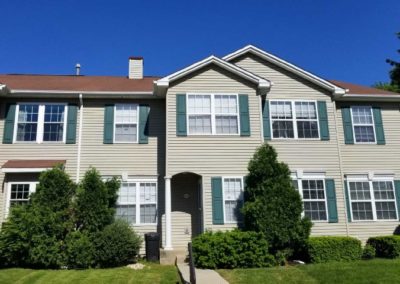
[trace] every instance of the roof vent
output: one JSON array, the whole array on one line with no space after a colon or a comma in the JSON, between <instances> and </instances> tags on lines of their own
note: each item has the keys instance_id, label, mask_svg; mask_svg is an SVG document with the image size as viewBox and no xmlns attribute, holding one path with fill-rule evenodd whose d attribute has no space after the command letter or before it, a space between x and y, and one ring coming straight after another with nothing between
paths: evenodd
<instances>
[{"instance_id":1,"label":"roof vent","mask_svg":"<svg viewBox=\"0 0 400 284\"><path fill-rule=\"evenodd\" d=\"M143 57L137 57L131 56L133 57L129 57L129 69L128 78L131 79L143 79Z\"/></svg>"},{"instance_id":2,"label":"roof vent","mask_svg":"<svg viewBox=\"0 0 400 284\"><path fill-rule=\"evenodd\" d=\"M80 74L80 70L81 66L78 62L75 66L76 72L76 76L79 76Z\"/></svg>"}]
</instances>

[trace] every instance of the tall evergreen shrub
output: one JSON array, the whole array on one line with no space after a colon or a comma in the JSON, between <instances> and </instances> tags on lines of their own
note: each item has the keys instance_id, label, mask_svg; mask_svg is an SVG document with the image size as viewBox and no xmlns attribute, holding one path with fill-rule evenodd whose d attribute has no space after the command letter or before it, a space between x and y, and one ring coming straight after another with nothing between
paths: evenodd
<instances>
[{"instance_id":1,"label":"tall evergreen shrub","mask_svg":"<svg viewBox=\"0 0 400 284\"><path fill-rule=\"evenodd\" d=\"M307 218L302 218L301 214L303 209L302 201L298 191L293 186L288 166L284 163L277 160L277 154L273 147L266 143L258 148L248 166L249 173L246 180L245 193L245 201L243 209L245 229L253 231L262 232L270 245L271 252L275 253L279 251L288 250L296 252L304 248L312 226L311 222Z\"/></svg>"}]
</instances>

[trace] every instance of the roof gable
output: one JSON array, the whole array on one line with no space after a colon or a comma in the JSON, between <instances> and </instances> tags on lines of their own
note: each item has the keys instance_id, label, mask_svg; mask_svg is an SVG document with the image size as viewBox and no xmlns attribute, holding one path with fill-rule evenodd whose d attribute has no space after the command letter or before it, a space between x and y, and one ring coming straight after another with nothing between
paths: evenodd
<instances>
[{"instance_id":1,"label":"roof gable","mask_svg":"<svg viewBox=\"0 0 400 284\"><path fill-rule=\"evenodd\" d=\"M209 65L215 65L257 85L259 90L262 92L266 92L271 87L271 82L256 75L235 65L214 56L210 56L189 66L167 76L155 81L156 90L161 92L169 87L170 83L174 81L182 78Z\"/></svg>"},{"instance_id":2,"label":"roof gable","mask_svg":"<svg viewBox=\"0 0 400 284\"><path fill-rule=\"evenodd\" d=\"M264 51L252 45L248 45L243 48L238 50L223 57L223 59L229 62L232 61L240 56L250 53L271 63L278 66L283 69L293 73L331 92L335 95L343 95L346 90L328 81L317 76L294 65L278 57Z\"/></svg>"}]
</instances>

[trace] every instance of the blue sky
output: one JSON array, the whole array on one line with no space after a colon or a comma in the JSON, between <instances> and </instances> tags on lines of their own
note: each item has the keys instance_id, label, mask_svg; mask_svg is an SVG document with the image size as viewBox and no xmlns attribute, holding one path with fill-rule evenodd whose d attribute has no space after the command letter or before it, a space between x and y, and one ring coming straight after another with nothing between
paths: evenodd
<instances>
[{"instance_id":1,"label":"blue sky","mask_svg":"<svg viewBox=\"0 0 400 284\"><path fill-rule=\"evenodd\" d=\"M309 0L259 0L248 0L156 1L87 1L83 0L45 1L1 1L0 31L0 73L73 74L75 63L81 62L83 75L127 75L128 57L132 55L144 57L145 75L166 75L212 54L222 56L248 44L253 44L322 77L369 85L377 81L388 81L389 66L385 62L386 58L400 59L396 51L400 46L400 42L394 34L400 30L400 0L358 0L315 1Z\"/></svg>"}]
</instances>

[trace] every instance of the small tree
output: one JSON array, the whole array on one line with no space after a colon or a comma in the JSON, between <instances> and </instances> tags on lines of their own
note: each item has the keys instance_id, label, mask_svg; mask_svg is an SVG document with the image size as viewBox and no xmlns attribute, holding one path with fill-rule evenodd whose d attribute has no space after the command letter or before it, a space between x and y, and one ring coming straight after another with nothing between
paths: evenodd
<instances>
[{"instance_id":1,"label":"small tree","mask_svg":"<svg viewBox=\"0 0 400 284\"><path fill-rule=\"evenodd\" d=\"M288 166L284 163L277 161L277 154L273 147L267 144L258 148L248 166L249 174L246 179L245 196L245 203L243 209L246 229L256 231L263 232L270 245L271 252L275 253L281 250L291 249L296 251L304 246L306 240L309 236L312 224L309 220L301 217L302 209L302 200L297 190L293 187Z\"/></svg>"},{"instance_id":2,"label":"small tree","mask_svg":"<svg viewBox=\"0 0 400 284\"><path fill-rule=\"evenodd\" d=\"M93 233L101 230L106 226L112 223L114 219L116 202L117 198L117 193L119 186L118 180L114 178L107 182L103 181L99 173L96 169L92 168L87 171L81 183L78 188L77 195L75 200L74 209L76 227L78 230L87 231Z\"/></svg>"},{"instance_id":3,"label":"small tree","mask_svg":"<svg viewBox=\"0 0 400 284\"><path fill-rule=\"evenodd\" d=\"M72 197L75 193L75 185L61 167L55 167L55 168L42 173L39 179L39 183L36 189L36 193L32 194L29 204L15 207L11 209L9 217L3 226L0 232L0 254L4 259L3 263L7 266L26 266L44 268L57 268L64 264L64 241L67 235L73 228L69 215L71 210L71 201Z\"/></svg>"}]
</instances>

